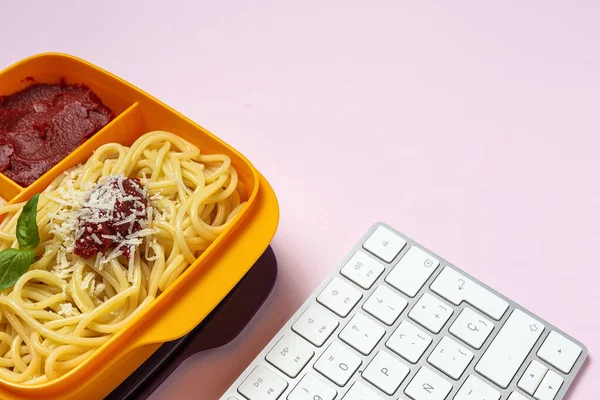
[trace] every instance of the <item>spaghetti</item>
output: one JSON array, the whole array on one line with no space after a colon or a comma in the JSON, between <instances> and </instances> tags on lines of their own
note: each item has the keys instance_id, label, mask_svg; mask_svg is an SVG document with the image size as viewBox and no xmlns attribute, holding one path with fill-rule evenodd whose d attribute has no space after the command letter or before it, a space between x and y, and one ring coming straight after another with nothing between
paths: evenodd
<instances>
[{"instance_id":1,"label":"spaghetti","mask_svg":"<svg viewBox=\"0 0 600 400\"><path fill-rule=\"evenodd\" d=\"M195 146L170 132L154 131L142 136L129 148L113 142L99 147L85 164L76 166L55 179L39 196L37 223L41 241L36 250L36 260L11 288L0 293L0 378L13 383L39 384L56 379L83 362L173 283L220 234L245 205L244 189L229 158L221 154L205 155ZM23 203L0 206L0 250L17 246L15 230L18 217L23 207ZM103 244L94 255L76 250L78 241L84 240L87 232L94 242ZM115 207L127 201L135 203L137 207ZM109 223L113 224L113 231L106 230ZM134 210L128 214L122 212L126 208Z\"/></svg>"}]
</instances>

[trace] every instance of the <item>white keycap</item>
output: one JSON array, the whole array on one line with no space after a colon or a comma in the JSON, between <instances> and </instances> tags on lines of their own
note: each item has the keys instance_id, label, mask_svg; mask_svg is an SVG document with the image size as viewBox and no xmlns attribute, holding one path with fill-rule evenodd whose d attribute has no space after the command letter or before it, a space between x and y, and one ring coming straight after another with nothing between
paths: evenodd
<instances>
[{"instance_id":1,"label":"white keycap","mask_svg":"<svg viewBox=\"0 0 600 400\"><path fill-rule=\"evenodd\" d=\"M549 370L544 377L540 385L534 394L534 398L538 400L553 400L560 389L563 383L563 378L553 371Z\"/></svg>"},{"instance_id":2,"label":"white keycap","mask_svg":"<svg viewBox=\"0 0 600 400\"><path fill-rule=\"evenodd\" d=\"M500 330L476 366L475 370L503 388L506 388L542 333L545 328L543 324L521 311L516 309L510 316Z\"/></svg>"},{"instance_id":3,"label":"white keycap","mask_svg":"<svg viewBox=\"0 0 600 400\"><path fill-rule=\"evenodd\" d=\"M419 300L407 315L412 319L428 329L434 333L439 333L441 329L452 315L453 311L450 306L437 299L429 293L425 293Z\"/></svg>"},{"instance_id":4,"label":"white keycap","mask_svg":"<svg viewBox=\"0 0 600 400\"><path fill-rule=\"evenodd\" d=\"M432 341L432 338L422 330L418 328L414 325L406 321L402 321L394 333L390 337L386 343L386 346L407 360L412 363L416 363L420 358Z\"/></svg>"},{"instance_id":5,"label":"white keycap","mask_svg":"<svg viewBox=\"0 0 600 400\"><path fill-rule=\"evenodd\" d=\"M362 297L362 293L350 283L338 277L334 277L324 290L317 296L317 301L341 317L346 317L352 309Z\"/></svg>"},{"instance_id":6,"label":"white keycap","mask_svg":"<svg viewBox=\"0 0 600 400\"><path fill-rule=\"evenodd\" d=\"M440 295L454 305L458 305L464 301L496 320L500 320L508 308L507 302L471 280L449 267L445 267L431 285L431 290Z\"/></svg>"},{"instance_id":7,"label":"white keycap","mask_svg":"<svg viewBox=\"0 0 600 400\"><path fill-rule=\"evenodd\" d=\"M313 400L317 399L326 400L334 400L337 395L337 391L323 381L312 374L308 372L301 380L298 384L288 396L286 400Z\"/></svg>"},{"instance_id":8,"label":"white keycap","mask_svg":"<svg viewBox=\"0 0 600 400\"><path fill-rule=\"evenodd\" d=\"M362 308L377 319L386 324L391 326L406 307L408 303L403 297L386 287L382 285L377 287L367 301L363 304Z\"/></svg>"},{"instance_id":9,"label":"white keycap","mask_svg":"<svg viewBox=\"0 0 600 400\"><path fill-rule=\"evenodd\" d=\"M400 252L406 244L405 240L385 227L379 226L364 243L363 247L370 252L389 264Z\"/></svg>"},{"instance_id":10,"label":"white keycap","mask_svg":"<svg viewBox=\"0 0 600 400\"><path fill-rule=\"evenodd\" d=\"M581 347L571 341L553 330L548 336L540 348L537 353L538 356L567 375L571 370L582 351Z\"/></svg>"},{"instance_id":11,"label":"white keycap","mask_svg":"<svg viewBox=\"0 0 600 400\"><path fill-rule=\"evenodd\" d=\"M385 268L381 263L372 258L362 251L358 251L345 265L341 270L341 274L355 283L365 289L369 289L382 273Z\"/></svg>"},{"instance_id":12,"label":"white keycap","mask_svg":"<svg viewBox=\"0 0 600 400\"><path fill-rule=\"evenodd\" d=\"M509 395L508 400L530 400L521 394L517 392L512 392L510 396Z\"/></svg>"},{"instance_id":13,"label":"white keycap","mask_svg":"<svg viewBox=\"0 0 600 400\"><path fill-rule=\"evenodd\" d=\"M439 261L435 258L416 246L413 246L408 250L388 275L385 279L385 281L408 296L414 297L439 265Z\"/></svg>"},{"instance_id":14,"label":"white keycap","mask_svg":"<svg viewBox=\"0 0 600 400\"><path fill-rule=\"evenodd\" d=\"M339 325L337 318L324 308L317 304L313 304L306 310L292 326L292 330L316 346L321 347Z\"/></svg>"},{"instance_id":15,"label":"white keycap","mask_svg":"<svg viewBox=\"0 0 600 400\"><path fill-rule=\"evenodd\" d=\"M444 400L452 388L452 385L446 380L426 367L422 367L417 373L404 391L412 400Z\"/></svg>"},{"instance_id":16,"label":"white keycap","mask_svg":"<svg viewBox=\"0 0 600 400\"><path fill-rule=\"evenodd\" d=\"M382 397L362 382L358 381L352 385L350 389L342 399L343 400L384 400Z\"/></svg>"},{"instance_id":17,"label":"white keycap","mask_svg":"<svg viewBox=\"0 0 600 400\"><path fill-rule=\"evenodd\" d=\"M448 337L443 337L428 358L428 362L452 378L458 380L473 358L473 353L453 340Z\"/></svg>"},{"instance_id":18,"label":"white keycap","mask_svg":"<svg viewBox=\"0 0 600 400\"><path fill-rule=\"evenodd\" d=\"M388 395L392 395L404 380L410 371L409 367L397 358L384 351L379 351L362 374L363 378Z\"/></svg>"},{"instance_id":19,"label":"white keycap","mask_svg":"<svg viewBox=\"0 0 600 400\"><path fill-rule=\"evenodd\" d=\"M303 339L293 333L289 333L280 340L266 356L266 360L271 364L287 375L291 378L295 378L314 355L313 347Z\"/></svg>"},{"instance_id":20,"label":"white keycap","mask_svg":"<svg viewBox=\"0 0 600 400\"><path fill-rule=\"evenodd\" d=\"M476 349L480 349L483 344L494 328L494 324L486 318L469 308L465 308L456 319L449 329L449 332L471 346Z\"/></svg>"},{"instance_id":21,"label":"white keycap","mask_svg":"<svg viewBox=\"0 0 600 400\"><path fill-rule=\"evenodd\" d=\"M453 400L499 400L502 394L475 376L469 375Z\"/></svg>"},{"instance_id":22,"label":"white keycap","mask_svg":"<svg viewBox=\"0 0 600 400\"><path fill-rule=\"evenodd\" d=\"M527 368L525 372L519 381L517 385L522 390L530 395L533 395L546 373L548 369L538 361L533 360Z\"/></svg>"},{"instance_id":23,"label":"white keycap","mask_svg":"<svg viewBox=\"0 0 600 400\"><path fill-rule=\"evenodd\" d=\"M261 365L256 367L239 387L238 392L250 400L273 400L278 399L280 395L284 392L288 385L286 381L268 368Z\"/></svg>"},{"instance_id":24,"label":"white keycap","mask_svg":"<svg viewBox=\"0 0 600 400\"><path fill-rule=\"evenodd\" d=\"M364 355L370 354L373 349L384 335L385 333L385 329L363 314L358 313L353 317L339 335L340 339L342 340Z\"/></svg>"},{"instance_id":25,"label":"white keycap","mask_svg":"<svg viewBox=\"0 0 600 400\"><path fill-rule=\"evenodd\" d=\"M346 346L338 342L333 342L324 352L314 365L314 368L326 377L339 386L344 386L362 363L361 359L357 356Z\"/></svg>"}]
</instances>

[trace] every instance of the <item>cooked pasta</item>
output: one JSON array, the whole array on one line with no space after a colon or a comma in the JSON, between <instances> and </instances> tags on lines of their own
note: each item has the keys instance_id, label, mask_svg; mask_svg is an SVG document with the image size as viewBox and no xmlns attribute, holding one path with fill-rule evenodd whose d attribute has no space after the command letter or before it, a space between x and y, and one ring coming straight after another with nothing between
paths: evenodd
<instances>
[{"instance_id":1,"label":"cooked pasta","mask_svg":"<svg viewBox=\"0 0 600 400\"><path fill-rule=\"evenodd\" d=\"M99 147L85 164L76 166L55 179L39 196L37 222L41 241L37 248L35 261L13 287L0 292L0 379L16 383L38 384L56 379L84 361L172 284L218 236L244 207L244 189L229 158L222 154L203 155L196 146L169 132L155 131L141 136L130 148L112 142ZM17 246L16 224L24 203L0 206L0 250Z\"/></svg>"}]
</instances>

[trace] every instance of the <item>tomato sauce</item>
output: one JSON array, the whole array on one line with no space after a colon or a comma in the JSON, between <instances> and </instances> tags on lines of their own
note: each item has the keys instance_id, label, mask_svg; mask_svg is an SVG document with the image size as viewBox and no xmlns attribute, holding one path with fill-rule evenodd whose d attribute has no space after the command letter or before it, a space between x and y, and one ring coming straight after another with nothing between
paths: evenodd
<instances>
[{"instance_id":1,"label":"tomato sauce","mask_svg":"<svg viewBox=\"0 0 600 400\"><path fill-rule=\"evenodd\" d=\"M0 171L22 187L28 186L81 145L114 118L113 112L103 104L99 97L84 85L72 85L62 82L58 84L43 84L37 83L17 93L7 96L0 96Z\"/></svg>"}]
</instances>

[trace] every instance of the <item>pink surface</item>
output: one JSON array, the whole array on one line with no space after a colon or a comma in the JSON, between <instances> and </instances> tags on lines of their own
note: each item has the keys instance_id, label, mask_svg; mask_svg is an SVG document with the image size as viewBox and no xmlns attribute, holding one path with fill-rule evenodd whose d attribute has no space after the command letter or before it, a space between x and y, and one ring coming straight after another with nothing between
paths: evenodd
<instances>
[{"instance_id":1,"label":"pink surface","mask_svg":"<svg viewBox=\"0 0 600 400\"><path fill-rule=\"evenodd\" d=\"M285 2L263 1L180 2L176 1L116 2L33 2L4 0L0 6L0 68L38 52L59 51L80 56L134 83L189 116L245 153L273 185L281 205L281 222L273 246L280 263L280 277L272 295L241 337L224 347L188 359L151 398L216 400L374 221L383 220L587 344L591 355L569 399L599 398L600 306L598 246L600 239L600 190L598 185L600 134L600 31L598 2L480 2L390 2L319 1Z\"/></svg>"}]
</instances>

